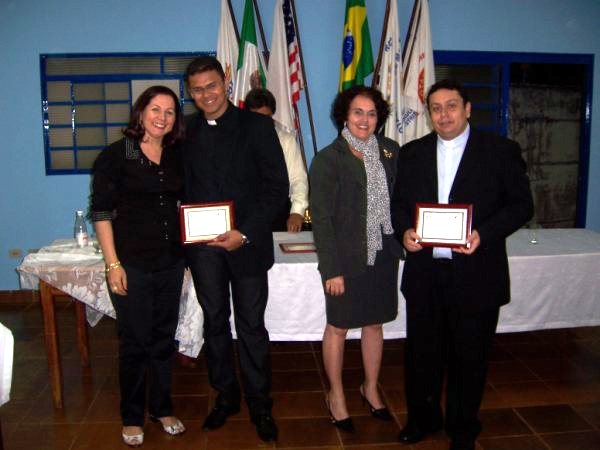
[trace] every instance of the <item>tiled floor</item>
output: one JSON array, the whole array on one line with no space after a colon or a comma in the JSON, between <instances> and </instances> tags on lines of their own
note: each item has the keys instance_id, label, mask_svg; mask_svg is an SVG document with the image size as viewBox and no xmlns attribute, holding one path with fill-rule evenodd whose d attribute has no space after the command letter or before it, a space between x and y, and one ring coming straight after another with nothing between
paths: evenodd
<instances>
[{"instance_id":1,"label":"tiled floor","mask_svg":"<svg viewBox=\"0 0 600 450\"><path fill-rule=\"evenodd\" d=\"M184 436L173 438L164 434L156 424L147 423L145 449L232 449L269 448L302 449L397 449L424 450L447 449L448 443L442 432L417 445L406 447L395 442L396 436L405 419L403 384L403 340L385 342L381 382L385 397L395 416L395 422L383 423L371 418L360 402L358 387L362 379L359 348L356 341L348 341L344 374L350 411L358 431L353 434L341 434L330 424L324 404L325 381L321 362L320 343L272 343L274 413L280 429L280 440L271 446L257 439L246 409L232 419L220 430L208 433L201 430L201 423L212 402L204 361L200 357L195 368L175 366L174 393L177 414L183 419L189 430ZM566 449L579 450L600 449L600 327L497 335L481 416L484 428L477 445L479 449L508 450ZM16 340L13 382L11 401L0 409L5 450L81 449L124 449L119 436L117 361L114 321L106 319L90 331L91 369L82 369L75 343L75 321L72 306L67 303L59 305L58 317L65 391L65 409L56 411L52 406L43 341L41 314L37 302L26 306L0 304L0 321L12 330Z\"/></svg>"}]
</instances>

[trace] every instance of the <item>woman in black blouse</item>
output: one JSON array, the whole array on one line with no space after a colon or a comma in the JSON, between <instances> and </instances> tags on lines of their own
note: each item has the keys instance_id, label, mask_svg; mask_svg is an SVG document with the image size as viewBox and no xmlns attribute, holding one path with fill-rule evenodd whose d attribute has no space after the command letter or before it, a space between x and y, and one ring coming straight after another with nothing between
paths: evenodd
<instances>
[{"instance_id":1,"label":"woman in black blouse","mask_svg":"<svg viewBox=\"0 0 600 450\"><path fill-rule=\"evenodd\" d=\"M116 311L119 342L119 373L121 397L122 439L127 445L135 447L143 444L146 385L146 370L149 376L149 416L154 421L160 421L165 432L174 435L182 434L186 428L173 414L171 395L172 362L175 352L175 338L184 268L183 255L179 238L178 203L183 186L182 169L178 145L184 135L184 125L177 96L165 86L152 86L142 93L134 105L129 123L124 132L125 137L107 147L94 163L91 204L92 218L105 261L107 282L112 302Z\"/></svg>"}]
</instances>

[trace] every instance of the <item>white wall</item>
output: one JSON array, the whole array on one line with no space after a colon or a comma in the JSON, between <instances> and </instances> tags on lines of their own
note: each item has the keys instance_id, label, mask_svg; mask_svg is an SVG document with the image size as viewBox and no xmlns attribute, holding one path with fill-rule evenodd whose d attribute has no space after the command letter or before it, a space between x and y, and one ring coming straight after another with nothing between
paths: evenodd
<instances>
[{"instance_id":1,"label":"white wall","mask_svg":"<svg viewBox=\"0 0 600 450\"><path fill-rule=\"evenodd\" d=\"M0 290L17 289L19 285L15 268L21 260L8 258L8 249L18 248L24 251L45 245L55 238L70 236L76 209L86 209L89 190L89 175L45 176L41 119L39 53L182 51L215 50L220 0L176 0L170 3L154 0L106 0L101 2L88 0L0 0L0 127L2 163L0 169ZM596 0L430 0L433 46L437 50L509 51L600 54L600 3ZM324 147L336 134L329 118L329 108L337 88L345 1L341 0L295 0L316 129L317 148ZM596 89L593 101L590 168L587 213L587 226L600 231L600 90ZM374 50L378 47L386 0L366 0ZM259 0L267 40L270 44L274 0ZM406 33L413 0L397 0L402 33ZM308 160L312 158L312 143L306 125L304 132ZM232 0L240 24L244 0ZM600 87L600 70L596 64L593 84Z\"/></svg>"}]
</instances>

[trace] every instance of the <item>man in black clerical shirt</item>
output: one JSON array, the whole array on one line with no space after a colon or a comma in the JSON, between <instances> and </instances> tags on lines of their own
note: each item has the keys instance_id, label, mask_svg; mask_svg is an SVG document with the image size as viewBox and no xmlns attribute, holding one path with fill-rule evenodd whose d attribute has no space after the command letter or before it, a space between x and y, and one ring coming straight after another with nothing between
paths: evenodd
<instances>
[{"instance_id":1,"label":"man in black clerical shirt","mask_svg":"<svg viewBox=\"0 0 600 450\"><path fill-rule=\"evenodd\" d=\"M239 413L242 390L236 376L230 320L230 285L232 296L243 390L252 421L256 426L259 437L266 441L276 440L278 431L271 413L271 372L268 333L263 322L268 295L267 272L274 262L273 241L270 224L287 199L289 184L283 155L271 118L234 107L227 98L225 74L219 62L214 57L199 57L190 62L186 72L187 88L199 111L187 118L186 140L183 147L187 203L234 201L234 227L209 243L187 246L187 259L204 316L204 337L210 384L218 393L213 409L204 422L204 429L212 430L223 426L228 416Z\"/></svg>"}]
</instances>

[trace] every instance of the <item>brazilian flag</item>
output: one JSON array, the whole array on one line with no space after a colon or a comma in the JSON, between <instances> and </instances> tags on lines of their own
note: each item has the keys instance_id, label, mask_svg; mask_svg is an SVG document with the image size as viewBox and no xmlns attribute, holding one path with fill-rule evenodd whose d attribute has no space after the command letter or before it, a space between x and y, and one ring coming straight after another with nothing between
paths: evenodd
<instances>
[{"instance_id":1,"label":"brazilian flag","mask_svg":"<svg viewBox=\"0 0 600 450\"><path fill-rule=\"evenodd\" d=\"M340 92L354 85L363 85L366 77L373 72L374 68L372 51L365 0L346 0L345 22L339 85L338 91Z\"/></svg>"}]
</instances>

